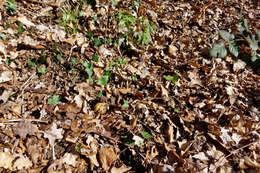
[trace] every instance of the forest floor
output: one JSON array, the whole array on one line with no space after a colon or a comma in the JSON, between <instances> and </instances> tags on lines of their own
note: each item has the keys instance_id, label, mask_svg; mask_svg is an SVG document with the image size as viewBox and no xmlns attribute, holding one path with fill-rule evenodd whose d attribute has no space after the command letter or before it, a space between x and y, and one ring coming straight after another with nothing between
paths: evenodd
<instances>
[{"instance_id":1,"label":"forest floor","mask_svg":"<svg viewBox=\"0 0 260 173\"><path fill-rule=\"evenodd\" d=\"M167 173L204 172L215 172L222 173L241 172L260 173L260 167L260 51L259 47L260 37L260 2L252 0L190 0L79 0L2 0L0 4L0 156L0 172L67 172L110 172L115 173L134 172Z\"/></svg>"}]
</instances>

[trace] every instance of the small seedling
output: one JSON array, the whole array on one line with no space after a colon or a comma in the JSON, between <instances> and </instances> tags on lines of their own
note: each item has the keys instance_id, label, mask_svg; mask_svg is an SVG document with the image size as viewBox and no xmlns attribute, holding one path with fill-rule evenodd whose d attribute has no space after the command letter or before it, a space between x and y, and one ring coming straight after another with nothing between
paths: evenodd
<instances>
[{"instance_id":1,"label":"small seedling","mask_svg":"<svg viewBox=\"0 0 260 173\"><path fill-rule=\"evenodd\" d=\"M106 86L107 85L110 78L110 73L107 72L106 74L102 74L104 75L100 78L102 79L98 79L98 83L99 85Z\"/></svg>"},{"instance_id":2,"label":"small seedling","mask_svg":"<svg viewBox=\"0 0 260 173\"><path fill-rule=\"evenodd\" d=\"M98 62L99 58L100 57L96 54L95 53L92 57L92 59L96 62Z\"/></svg>"},{"instance_id":3,"label":"small seedling","mask_svg":"<svg viewBox=\"0 0 260 173\"><path fill-rule=\"evenodd\" d=\"M125 109L129 107L128 101L124 101L123 105L121 106L124 110Z\"/></svg>"},{"instance_id":4,"label":"small seedling","mask_svg":"<svg viewBox=\"0 0 260 173\"><path fill-rule=\"evenodd\" d=\"M50 104L54 104L52 105L57 106L59 103L61 99L61 96L59 95L54 94L51 98L49 98L47 103Z\"/></svg>"},{"instance_id":5,"label":"small seedling","mask_svg":"<svg viewBox=\"0 0 260 173\"><path fill-rule=\"evenodd\" d=\"M9 38L9 36L3 33L0 33L0 36L2 40L7 40L5 39Z\"/></svg>"},{"instance_id":6,"label":"small seedling","mask_svg":"<svg viewBox=\"0 0 260 173\"><path fill-rule=\"evenodd\" d=\"M85 68L85 73L86 71L88 75L88 79L89 81L93 81L92 77L93 73L93 64L91 62L87 62L85 61L83 62L82 63L82 64Z\"/></svg>"},{"instance_id":7,"label":"small seedling","mask_svg":"<svg viewBox=\"0 0 260 173\"><path fill-rule=\"evenodd\" d=\"M137 76L136 75L132 75L132 79L134 83L135 82L137 81Z\"/></svg>"},{"instance_id":8,"label":"small seedling","mask_svg":"<svg viewBox=\"0 0 260 173\"><path fill-rule=\"evenodd\" d=\"M78 151L76 152L81 153L82 145L80 144L76 144L75 147L75 151Z\"/></svg>"},{"instance_id":9,"label":"small seedling","mask_svg":"<svg viewBox=\"0 0 260 173\"><path fill-rule=\"evenodd\" d=\"M45 73L46 75L46 68L44 67L40 67L42 68L38 68L37 71L37 72L44 75Z\"/></svg>"},{"instance_id":10,"label":"small seedling","mask_svg":"<svg viewBox=\"0 0 260 173\"><path fill-rule=\"evenodd\" d=\"M32 67L33 66L37 66L39 64L35 61L31 60L28 62L28 66Z\"/></svg>"},{"instance_id":11,"label":"small seedling","mask_svg":"<svg viewBox=\"0 0 260 173\"><path fill-rule=\"evenodd\" d=\"M63 59L61 55L62 54L58 54L56 58L57 58L58 61L62 61Z\"/></svg>"},{"instance_id":12,"label":"small seedling","mask_svg":"<svg viewBox=\"0 0 260 173\"><path fill-rule=\"evenodd\" d=\"M153 136L147 132L146 131L142 131L141 134L143 138L148 139L153 138Z\"/></svg>"},{"instance_id":13,"label":"small seedling","mask_svg":"<svg viewBox=\"0 0 260 173\"><path fill-rule=\"evenodd\" d=\"M18 34L22 34L24 30L23 27L24 26L23 23L19 22L18 23L18 30L17 28Z\"/></svg>"},{"instance_id":14,"label":"small seedling","mask_svg":"<svg viewBox=\"0 0 260 173\"><path fill-rule=\"evenodd\" d=\"M14 0L7 0L5 4L6 9L12 11L16 11L17 7L17 5L16 5Z\"/></svg>"},{"instance_id":15,"label":"small seedling","mask_svg":"<svg viewBox=\"0 0 260 173\"><path fill-rule=\"evenodd\" d=\"M95 37L94 40L94 46L97 47L98 47L103 44L104 41L102 41L104 40L97 37Z\"/></svg>"},{"instance_id":16,"label":"small seedling","mask_svg":"<svg viewBox=\"0 0 260 173\"><path fill-rule=\"evenodd\" d=\"M170 81L175 84L176 83L177 83L179 79L179 75L176 73L173 75L165 75L163 76L165 80Z\"/></svg>"}]
</instances>

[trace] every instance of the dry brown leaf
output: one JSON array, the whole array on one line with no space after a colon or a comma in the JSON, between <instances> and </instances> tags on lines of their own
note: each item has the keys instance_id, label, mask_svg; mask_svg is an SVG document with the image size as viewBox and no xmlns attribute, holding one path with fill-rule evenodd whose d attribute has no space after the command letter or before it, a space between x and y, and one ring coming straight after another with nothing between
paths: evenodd
<instances>
[{"instance_id":1,"label":"dry brown leaf","mask_svg":"<svg viewBox=\"0 0 260 173\"><path fill-rule=\"evenodd\" d=\"M0 83L2 83L10 81L13 79L12 74L12 72L10 71L3 71L2 73L1 71L0 78ZM1 48L1 44L0 46Z\"/></svg>"},{"instance_id":2,"label":"dry brown leaf","mask_svg":"<svg viewBox=\"0 0 260 173\"><path fill-rule=\"evenodd\" d=\"M14 129L14 133L20 136L21 138L25 139L27 135L34 135L37 130L38 130L37 126L33 125L30 120L26 120L26 119L24 120L19 122L15 128Z\"/></svg>"},{"instance_id":3,"label":"dry brown leaf","mask_svg":"<svg viewBox=\"0 0 260 173\"><path fill-rule=\"evenodd\" d=\"M21 156L16 160L15 161L13 165L13 168L20 170L23 169L27 169L31 167L32 167L33 164L32 163L29 159L29 158L23 156L23 155L19 155Z\"/></svg>"},{"instance_id":4,"label":"dry brown leaf","mask_svg":"<svg viewBox=\"0 0 260 173\"><path fill-rule=\"evenodd\" d=\"M114 167L111 168L110 172L113 173L124 173L130 170L132 168L125 165L122 165L122 166L118 168Z\"/></svg>"},{"instance_id":5,"label":"dry brown leaf","mask_svg":"<svg viewBox=\"0 0 260 173\"><path fill-rule=\"evenodd\" d=\"M99 155L101 164L103 169L107 171L110 167L113 162L117 159L117 154L114 152L113 148L109 147L105 147L101 149L100 148Z\"/></svg>"},{"instance_id":6,"label":"dry brown leaf","mask_svg":"<svg viewBox=\"0 0 260 173\"><path fill-rule=\"evenodd\" d=\"M101 114L101 115L106 113L109 109L109 105L106 103L97 103L95 106L94 111L97 113Z\"/></svg>"},{"instance_id":7,"label":"dry brown leaf","mask_svg":"<svg viewBox=\"0 0 260 173\"><path fill-rule=\"evenodd\" d=\"M3 168L11 170L12 168L12 162L15 158L13 156L6 152L0 152L0 168Z\"/></svg>"}]
</instances>

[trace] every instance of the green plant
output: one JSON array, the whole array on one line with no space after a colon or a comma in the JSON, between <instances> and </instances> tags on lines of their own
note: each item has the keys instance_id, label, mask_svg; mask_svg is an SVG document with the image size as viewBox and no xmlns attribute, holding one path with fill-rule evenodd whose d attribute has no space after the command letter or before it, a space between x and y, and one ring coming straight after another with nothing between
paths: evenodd
<instances>
[{"instance_id":1,"label":"green plant","mask_svg":"<svg viewBox=\"0 0 260 173\"><path fill-rule=\"evenodd\" d=\"M176 73L172 74L174 75L165 75L163 76L165 80L170 81L175 84L176 83L177 83L179 79L179 75Z\"/></svg>"},{"instance_id":2,"label":"green plant","mask_svg":"<svg viewBox=\"0 0 260 173\"><path fill-rule=\"evenodd\" d=\"M16 5L14 0L7 0L5 3L5 5L6 9L12 11L16 11L17 7L17 5Z\"/></svg>"},{"instance_id":3,"label":"green plant","mask_svg":"<svg viewBox=\"0 0 260 173\"><path fill-rule=\"evenodd\" d=\"M128 101L124 101L123 105L121 106L124 110L125 109L129 107Z\"/></svg>"},{"instance_id":4,"label":"green plant","mask_svg":"<svg viewBox=\"0 0 260 173\"><path fill-rule=\"evenodd\" d=\"M32 60L31 59L28 63L28 66L32 67L33 66L37 66L38 64L36 61Z\"/></svg>"},{"instance_id":5,"label":"green plant","mask_svg":"<svg viewBox=\"0 0 260 173\"><path fill-rule=\"evenodd\" d=\"M250 31L248 27L248 23L246 19L242 19L241 23L239 23L239 33L235 35L224 30L219 30L219 34L221 37L225 42L222 42L213 45L209 52L210 56L217 58L222 58L226 56L228 52L226 48L225 43L226 42L228 45L228 49L230 53L236 57L238 57L242 49L240 49L243 45L244 41L246 44L250 49L250 58L252 62L255 62L260 56L257 52L259 48L258 43L259 45L260 37L260 30L259 30L254 34Z\"/></svg>"},{"instance_id":6,"label":"green plant","mask_svg":"<svg viewBox=\"0 0 260 173\"><path fill-rule=\"evenodd\" d=\"M18 30L17 28L18 34L22 34L23 30L24 32L23 25L24 27L23 22L22 24L19 20L18 23Z\"/></svg>"},{"instance_id":7,"label":"green plant","mask_svg":"<svg viewBox=\"0 0 260 173\"><path fill-rule=\"evenodd\" d=\"M86 71L88 75L88 79L89 81L93 81L92 77L93 73L93 64L91 62L87 62L85 61L83 62L82 63L82 64L85 68L85 73Z\"/></svg>"},{"instance_id":8,"label":"green plant","mask_svg":"<svg viewBox=\"0 0 260 173\"><path fill-rule=\"evenodd\" d=\"M52 105L57 106L59 103L61 99L61 96L59 95L54 94L51 98L49 98L47 103L50 104L54 104Z\"/></svg>"},{"instance_id":9,"label":"green plant","mask_svg":"<svg viewBox=\"0 0 260 173\"><path fill-rule=\"evenodd\" d=\"M140 44L145 45L149 44L152 40L152 38L151 34L155 33L156 27L156 25L152 22L151 22L146 19L141 19L140 21L141 25L143 25L144 30L140 32L136 32L135 31L134 36L137 37L137 43Z\"/></svg>"},{"instance_id":10,"label":"green plant","mask_svg":"<svg viewBox=\"0 0 260 173\"><path fill-rule=\"evenodd\" d=\"M96 54L95 53L92 57L92 59L96 62L98 62L99 58L100 57Z\"/></svg>"},{"instance_id":11,"label":"green plant","mask_svg":"<svg viewBox=\"0 0 260 173\"><path fill-rule=\"evenodd\" d=\"M76 10L72 10L68 8L67 9L63 9L62 12L62 17L58 18L58 20L57 21L59 25L64 27L67 31L74 33L78 31L78 22L79 24L78 16L76 12Z\"/></svg>"},{"instance_id":12,"label":"green plant","mask_svg":"<svg viewBox=\"0 0 260 173\"><path fill-rule=\"evenodd\" d=\"M141 134L142 137L146 139L149 139L154 137L149 133L145 131L142 131Z\"/></svg>"},{"instance_id":13,"label":"green plant","mask_svg":"<svg viewBox=\"0 0 260 173\"><path fill-rule=\"evenodd\" d=\"M2 40L7 40L5 39L9 38L9 36L3 33L0 33L0 36Z\"/></svg>"},{"instance_id":14,"label":"green plant","mask_svg":"<svg viewBox=\"0 0 260 173\"><path fill-rule=\"evenodd\" d=\"M37 71L37 72L41 74L45 74L46 72L46 68L44 67L40 67L42 68L38 68Z\"/></svg>"},{"instance_id":15,"label":"green plant","mask_svg":"<svg viewBox=\"0 0 260 173\"><path fill-rule=\"evenodd\" d=\"M61 55L62 54L58 54L56 57L58 61L62 61L63 59Z\"/></svg>"}]
</instances>

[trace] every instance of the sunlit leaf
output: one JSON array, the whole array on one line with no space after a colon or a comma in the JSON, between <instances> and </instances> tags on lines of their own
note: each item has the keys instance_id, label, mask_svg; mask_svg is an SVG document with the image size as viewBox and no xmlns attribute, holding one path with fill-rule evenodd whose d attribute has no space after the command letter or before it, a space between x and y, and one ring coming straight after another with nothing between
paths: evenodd
<instances>
[{"instance_id":1,"label":"sunlit leaf","mask_svg":"<svg viewBox=\"0 0 260 173\"><path fill-rule=\"evenodd\" d=\"M146 131L142 131L141 134L143 138L148 139L153 138L153 136L147 132Z\"/></svg>"},{"instance_id":2,"label":"sunlit leaf","mask_svg":"<svg viewBox=\"0 0 260 173\"><path fill-rule=\"evenodd\" d=\"M226 56L227 55L227 51L223 42L222 42L218 44L214 44L214 45L212 49L210 49L209 54L210 52L210 56L217 58L222 58Z\"/></svg>"},{"instance_id":3,"label":"sunlit leaf","mask_svg":"<svg viewBox=\"0 0 260 173\"><path fill-rule=\"evenodd\" d=\"M51 98L49 98L47 103L49 104L53 104L54 106L58 105L61 99L61 96L59 95L54 94Z\"/></svg>"},{"instance_id":4,"label":"sunlit leaf","mask_svg":"<svg viewBox=\"0 0 260 173\"><path fill-rule=\"evenodd\" d=\"M237 43L233 41L229 43L229 49L230 53L234 55L236 58L238 56L239 52L239 48L237 44L235 44Z\"/></svg>"},{"instance_id":5,"label":"sunlit leaf","mask_svg":"<svg viewBox=\"0 0 260 173\"><path fill-rule=\"evenodd\" d=\"M124 101L124 103L121 107L124 109L129 107L128 101Z\"/></svg>"},{"instance_id":6,"label":"sunlit leaf","mask_svg":"<svg viewBox=\"0 0 260 173\"><path fill-rule=\"evenodd\" d=\"M86 71L88 75L88 79L89 81L93 81L92 77L93 73L93 66L91 62L87 62L86 61L82 62L82 63L85 68L85 72Z\"/></svg>"},{"instance_id":7,"label":"sunlit leaf","mask_svg":"<svg viewBox=\"0 0 260 173\"><path fill-rule=\"evenodd\" d=\"M229 33L230 32L228 32L224 30L220 30L219 33L222 38L227 41L230 41L234 39L234 35Z\"/></svg>"}]
</instances>

